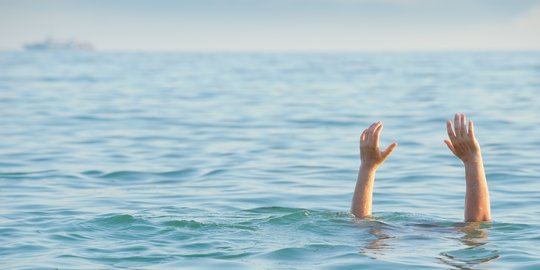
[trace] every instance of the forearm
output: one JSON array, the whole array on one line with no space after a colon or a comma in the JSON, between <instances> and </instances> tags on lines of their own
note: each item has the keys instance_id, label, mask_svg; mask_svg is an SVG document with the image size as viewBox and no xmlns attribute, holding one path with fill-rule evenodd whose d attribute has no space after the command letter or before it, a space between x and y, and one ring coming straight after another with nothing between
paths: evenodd
<instances>
[{"instance_id":1,"label":"forearm","mask_svg":"<svg viewBox=\"0 0 540 270\"><path fill-rule=\"evenodd\" d=\"M375 168L361 165L359 171L355 189L353 197L351 211L356 217L361 218L371 215L372 211L372 194L374 181L376 170Z\"/></svg>"},{"instance_id":2,"label":"forearm","mask_svg":"<svg viewBox=\"0 0 540 270\"><path fill-rule=\"evenodd\" d=\"M490 212L490 201L488 187L483 165L482 157L480 157L472 161L464 163L465 167L466 187L465 210L465 221L486 221L491 219Z\"/></svg>"}]
</instances>

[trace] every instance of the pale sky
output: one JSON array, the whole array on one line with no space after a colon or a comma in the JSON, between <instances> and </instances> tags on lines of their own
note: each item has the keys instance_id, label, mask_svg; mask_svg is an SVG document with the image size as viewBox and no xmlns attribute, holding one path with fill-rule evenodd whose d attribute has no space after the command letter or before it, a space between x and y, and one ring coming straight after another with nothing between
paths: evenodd
<instances>
[{"instance_id":1,"label":"pale sky","mask_svg":"<svg viewBox=\"0 0 540 270\"><path fill-rule=\"evenodd\" d=\"M540 50L540 0L263 0L58 0L0 0L0 50L20 49L24 43L42 40L48 37L62 40L71 39L90 42L99 50L160 51L360 51L489 50Z\"/></svg>"}]
</instances>

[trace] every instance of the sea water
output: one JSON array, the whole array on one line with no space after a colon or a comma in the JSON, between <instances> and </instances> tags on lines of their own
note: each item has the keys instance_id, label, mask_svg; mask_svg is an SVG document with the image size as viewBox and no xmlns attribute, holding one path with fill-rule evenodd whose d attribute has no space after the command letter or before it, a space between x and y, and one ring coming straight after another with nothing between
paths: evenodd
<instances>
[{"instance_id":1,"label":"sea water","mask_svg":"<svg viewBox=\"0 0 540 270\"><path fill-rule=\"evenodd\" d=\"M540 269L540 52L374 53L343 54L261 53L135 53L113 52L1 52L0 57L0 268L8 269L396 269ZM463 223L465 184L463 166L445 146L445 122L457 112L465 113L476 122L476 133L481 145L490 190L493 221L477 224ZM357 221L349 211L359 165L359 136L363 129L378 119L384 123L381 145L397 142L398 147L377 173L373 199L373 218Z\"/></svg>"}]
</instances>

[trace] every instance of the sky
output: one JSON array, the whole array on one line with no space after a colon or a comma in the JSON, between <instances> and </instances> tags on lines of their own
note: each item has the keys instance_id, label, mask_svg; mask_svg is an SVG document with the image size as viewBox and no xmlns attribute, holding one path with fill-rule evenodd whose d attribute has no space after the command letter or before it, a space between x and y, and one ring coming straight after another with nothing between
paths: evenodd
<instances>
[{"instance_id":1,"label":"sky","mask_svg":"<svg viewBox=\"0 0 540 270\"><path fill-rule=\"evenodd\" d=\"M0 0L0 50L17 50L27 43L43 40L48 37L60 40L90 41L98 50L126 51L346 51L460 51L540 50L540 0L263 0L39 0Z\"/></svg>"}]
</instances>

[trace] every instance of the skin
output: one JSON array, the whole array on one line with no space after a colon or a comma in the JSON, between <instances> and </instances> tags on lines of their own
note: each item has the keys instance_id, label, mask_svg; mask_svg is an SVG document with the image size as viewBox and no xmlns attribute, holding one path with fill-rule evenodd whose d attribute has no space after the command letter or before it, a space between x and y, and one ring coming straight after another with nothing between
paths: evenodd
<instances>
[{"instance_id":1,"label":"skin","mask_svg":"<svg viewBox=\"0 0 540 270\"><path fill-rule=\"evenodd\" d=\"M469 119L468 128L465 114L456 114L454 120L454 125L449 119L447 122L447 130L449 138L445 142L451 152L463 162L465 169L466 186L465 207L464 217L466 222L485 221L491 220L489 193L479 144L474 133L474 123Z\"/></svg>"},{"instance_id":2,"label":"skin","mask_svg":"<svg viewBox=\"0 0 540 270\"><path fill-rule=\"evenodd\" d=\"M447 121L447 129L449 140L444 140L451 152L464 162L466 183L465 215L465 221L470 222L487 221L491 219L489 193L479 144L474 135L474 125L472 121L468 121L468 127L467 129L466 115L456 113L453 126L451 121ZM372 194L376 171L384 162L397 146L397 143L390 144L385 150L381 151L379 147L379 138L383 127L381 122L375 122L368 128L364 130L360 138L360 151L361 163L352 202L351 212L358 218L363 218L371 216L372 212Z\"/></svg>"},{"instance_id":3,"label":"skin","mask_svg":"<svg viewBox=\"0 0 540 270\"><path fill-rule=\"evenodd\" d=\"M361 162L356 185L353 197L351 211L356 217L360 218L369 217L372 213L372 195L373 187L376 171L383 163L397 146L397 143L390 144L385 150L381 151L379 148L379 139L383 126L381 121L374 123L368 128L364 130L360 138L360 154Z\"/></svg>"}]
</instances>

